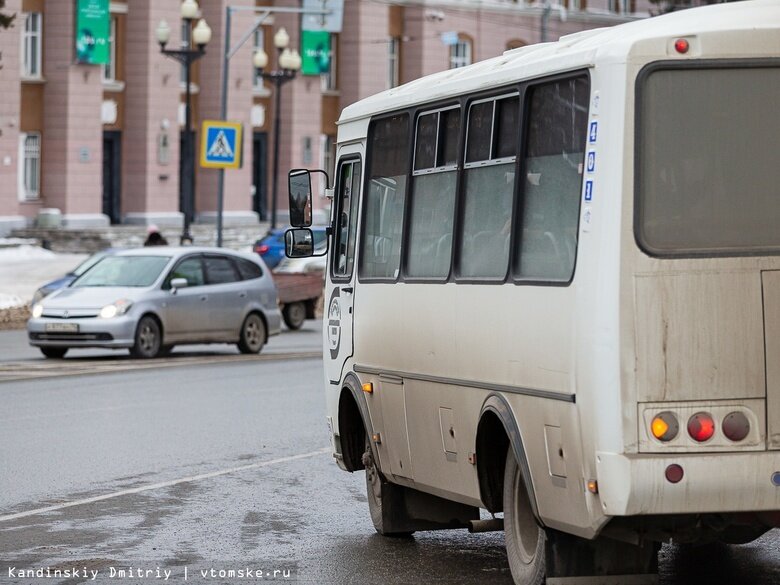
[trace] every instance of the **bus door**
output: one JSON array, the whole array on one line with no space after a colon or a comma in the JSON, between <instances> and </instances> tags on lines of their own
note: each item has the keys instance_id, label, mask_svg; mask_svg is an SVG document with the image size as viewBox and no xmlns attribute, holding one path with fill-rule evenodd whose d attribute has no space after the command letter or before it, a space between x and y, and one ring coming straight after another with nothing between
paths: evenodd
<instances>
[{"instance_id":1,"label":"bus door","mask_svg":"<svg viewBox=\"0 0 780 585\"><path fill-rule=\"evenodd\" d=\"M326 360L326 371L330 381L336 383L341 380L344 362L353 354L353 314L356 274L356 264L355 260L359 202L362 173L362 144L346 146L340 150L336 174L335 195L333 205L333 240L329 268L329 285L327 290L326 321L324 329L325 345L330 353L330 360Z\"/></svg>"}]
</instances>

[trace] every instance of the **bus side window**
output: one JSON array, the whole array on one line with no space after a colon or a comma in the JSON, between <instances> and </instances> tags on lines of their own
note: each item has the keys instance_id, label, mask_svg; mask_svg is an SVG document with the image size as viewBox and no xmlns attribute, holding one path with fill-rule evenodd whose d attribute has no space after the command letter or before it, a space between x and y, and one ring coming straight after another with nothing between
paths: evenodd
<instances>
[{"instance_id":1,"label":"bus side window","mask_svg":"<svg viewBox=\"0 0 780 585\"><path fill-rule=\"evenodd\" d=\"M539 85L531 88L527 103L529 124L524 151L523 179L520 186L521 229L518 240L516 275L523 279L562 282L568 282L573 274L577 242L577 231L588 112L589 86L587 77L583 76Z\"/></svg>"},{"instance_id":2,"label":"bus side window","mask_svg":"<svg viewBox=\"0 0 780 585\"><path fill-rule=\"evenodd\" d=\"M332 277L339 278L351 278L354 263L358 205L361 171L361 163L356 160L348 160L340 163L338 182L338 219L336 227L336 239Z\"/></svg>"}]
</instances>

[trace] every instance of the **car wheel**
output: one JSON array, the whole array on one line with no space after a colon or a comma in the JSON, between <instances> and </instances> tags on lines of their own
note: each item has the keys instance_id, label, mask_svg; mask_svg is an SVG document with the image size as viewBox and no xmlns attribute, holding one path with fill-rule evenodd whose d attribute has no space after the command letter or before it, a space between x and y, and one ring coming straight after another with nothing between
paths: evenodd
<instances>
[{"instance_id":1,"label":"car wheel","mask_svg":"<svg viewBox=\"0 0 780 585\"><path fill-rule=\"evenodd\" d=\"M297 330L301 328L306 318L306 307L304 303L299 301L287 304L284 305L282 312L283 319L288 328L292 330Z\"/></svg>"},{"instance_id":2,"label":"car wheel","mask_svg":"<svg viewBox=\"0 0 780 585\"><path fill-rule=\"evenodd\" d=\"M68 350L68 348L62 347L57 347L45 346L39 348L40 350L46 358L51 358L60 359L64 357Z\"/></svg>"},{"instance_id":3,"label":"car wheel","mask_svg":"<svg viewBox=\"0 0 780 585\"><path fill-rule=\"evenodd\" d=\"M130 350L131 355L136 358L148 359L157 357L160 353L162 345L162 338L159 324L153 316L147 315L142 317L138 324L135 337L135 344Z\"/></svg>"},{"instance_id":4,"label":"car wheel","mask_svg":"<svg viewBox=\"0 0 780 585\"><path fill-rule=\"evenodd\" d=\"M537 522L532 509L528 492L524 484L520 467L517 463L511 446L507 454L505 470L503 499L505 542L510 569L515 583L519 585L541 585L545 581L546 565L545 553L546 545L546 532Z\"/></svg>"},{"instance_id":5,"label":"car wheel","mask_svg":"<svg viewBox=\"0 0 780 585\"><path fill-rule=\"evenodd\" d=\"M255 354L259 353L266 341L266 330L265 325L261 317L256 313L252 313L246 317L241 329L239 341L237 345L242 354Z\"/></svg>"}]
</instances>

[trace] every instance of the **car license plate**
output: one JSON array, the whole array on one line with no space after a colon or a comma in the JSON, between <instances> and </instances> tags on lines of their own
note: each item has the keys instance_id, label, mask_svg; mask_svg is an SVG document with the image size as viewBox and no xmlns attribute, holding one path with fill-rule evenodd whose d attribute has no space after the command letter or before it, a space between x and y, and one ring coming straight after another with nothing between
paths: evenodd
<instances>
[{"instance_id":1,"label":"car license plate","mask_svg":"<svg viewBox=\"0 0 780 585\"><path fill-rule=\"evenodd\" d=\"M75 323L47 323L45 327L46 332L56 332L77 333L79 330L79 325Z\"/></svg>"}]
</instances>

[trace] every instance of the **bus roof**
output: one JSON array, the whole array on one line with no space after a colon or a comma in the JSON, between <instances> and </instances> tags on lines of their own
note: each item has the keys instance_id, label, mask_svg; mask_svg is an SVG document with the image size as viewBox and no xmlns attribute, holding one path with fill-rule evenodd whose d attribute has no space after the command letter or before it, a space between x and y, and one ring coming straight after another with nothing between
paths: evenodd
<instances>
[{"instance_id":1,"label":"bus roof","mask_svg":"<svg viewBox=\"0 0 780 585\"><path fill-rule=\"evenodd\" d=\"M609 27L587 30L564 36L555 42L533 44L507 51L503 55L475 63L470 66L438 72L366 98L347 107L342 111L339 124L417 104L426 103L465 93L478 91L558 71L562 72L595 65L597 60L624 60L633 45L642 40L683 36L726 30L736 31L741 30L776 29L780 26L780 3L776 0L750 0L689 9Z\"/></svg>"}]
</instances>

